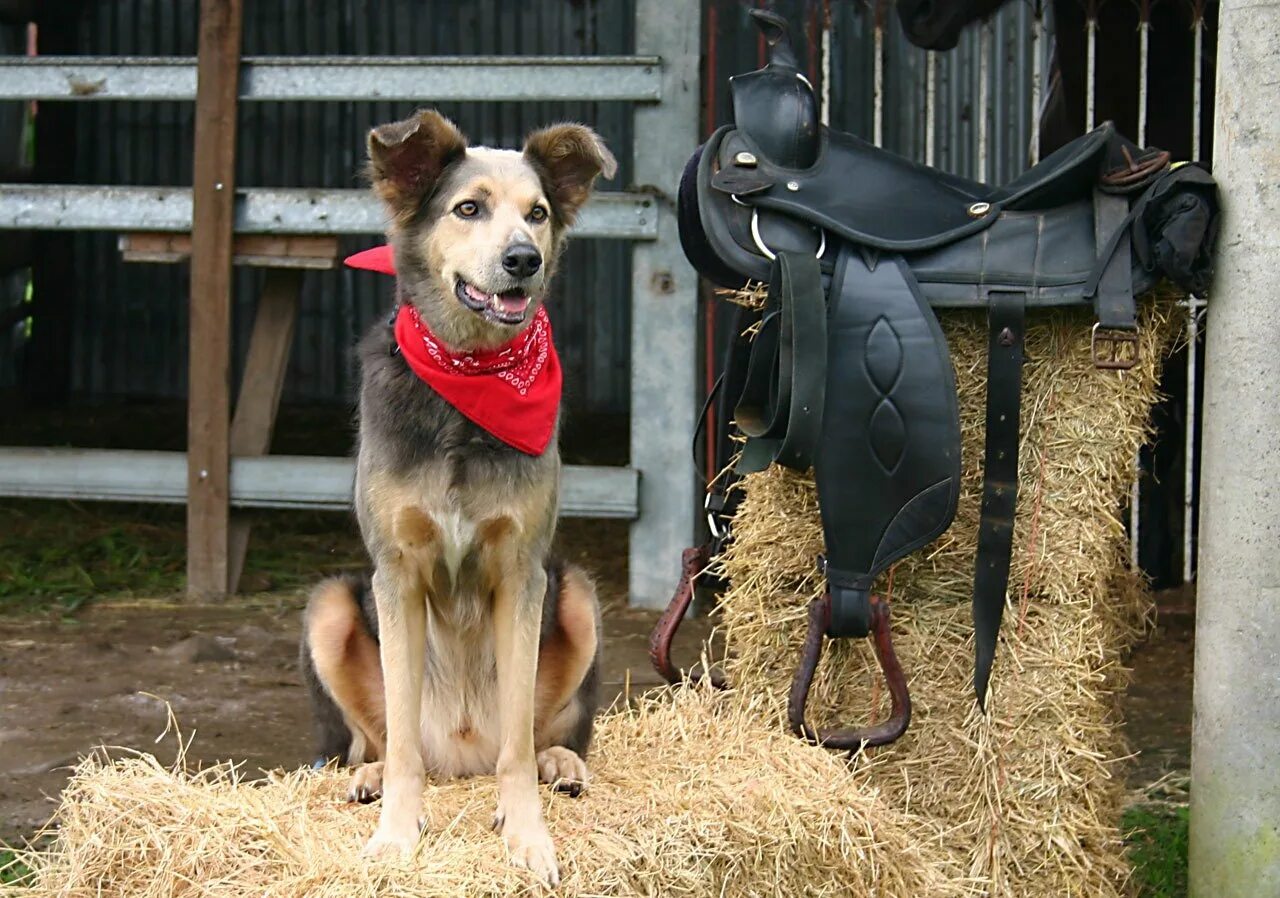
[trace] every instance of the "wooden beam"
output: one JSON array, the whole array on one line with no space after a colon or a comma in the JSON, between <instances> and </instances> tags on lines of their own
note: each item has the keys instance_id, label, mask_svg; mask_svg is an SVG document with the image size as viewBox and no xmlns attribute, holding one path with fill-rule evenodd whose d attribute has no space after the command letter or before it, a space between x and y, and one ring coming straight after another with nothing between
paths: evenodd
<instances>
[{"instance_id":1,"label":"wooden beam","mask_svg":"<svg viewBox=\"0 0 1280 898\"><path fill-rule=\"evenodd\" d=\"M268 269L259 301L230 433L230 452L233 457L262 456L268 453L286 374L297 319L303 276L301 269ZM236 593L243 569L251 528L246 516L241 513L232 516L228 535L228 593Z\"/></svg>"},{"instance_id":2,"label":"wooden beam","mask_svg":"<svg viewBox=\"0 0 1280 898\"><path fill-rule=\"evenodd\" d=\"M232 240L237 98L242 24L242 0L200 0L194 147L192 256L191 263L188 438L187 593L191 598L219 598L225 595L228 581L228 539L230 458L229 443Z\"/></svg>"},{"instance_id":3,"label":"wooden beam","mask_svg":"<svg viewBox=\"0 0 1280 898\"><path fill-rule=\"evenodd\" d=\"M238 266L327 270L336 268L338 252L337 237L312 235L264 235L242 234L233 237L232 264ZM190 259L192 239L190 234L161 232L131 232L120 236L118 244L123 260L129 262L175 263Z\"/></svg>"}]
</instances>

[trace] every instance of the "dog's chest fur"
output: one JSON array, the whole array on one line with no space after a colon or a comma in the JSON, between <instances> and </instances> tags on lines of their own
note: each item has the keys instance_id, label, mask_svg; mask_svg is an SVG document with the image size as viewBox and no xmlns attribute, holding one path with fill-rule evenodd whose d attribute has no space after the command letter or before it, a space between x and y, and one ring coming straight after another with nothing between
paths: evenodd
<instances>
[{"instance_id":1,"label":"dog's chest fur","mask_svg":"<svg viewBox=\"0 0 1280 898\"><path fill-rule=\"evenodd\" d=\"M493 772L497 760L499 733L492 594L487 571L496 536L511 540L532 564L543 565L554 529L559 459L555 446L534 458L509 447L467 420L413 374L389 348L395 344L390 327L377 327L360 345L362 374L355 504L365 542L375 564L413 582L427 609L425 671L421 713L424 760L433 774L444 777Z\"/></svg>"}]
</instances>

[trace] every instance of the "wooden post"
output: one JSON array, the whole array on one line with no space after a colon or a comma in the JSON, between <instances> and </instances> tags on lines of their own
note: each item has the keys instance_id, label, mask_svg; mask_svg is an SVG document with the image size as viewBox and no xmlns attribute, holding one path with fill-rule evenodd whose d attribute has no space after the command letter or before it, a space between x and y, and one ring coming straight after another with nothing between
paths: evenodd
<instances>
[{"instance_id":1,"label":"wooden post","mask_svg":"<svg viewBox=\"0 0 1280 898\"><path fill-rule=\"evenodd\" d=\"M303 271L297 268L266 269L264 285L256 315L230 433L230 452L233 457L264 455L268 453L288 364L298 312ZM250 532L250 522L240 513L231 517L228 544L228 569L227 592L236 593L245 560Z\"/></svg>"},{"instance_id":2,"label":"wooden post","mask_svg":"<svg viewBox=\"0 0 1280 898\"><path fill-rule=\"evenodd\" d=\"M237 97L241 42L242 0L200 0L194 164L190 317L188 440L187 591L191 598L219 598L226 594L228 580L229 443L232 240Z\"/></svg>"}]
</instances>

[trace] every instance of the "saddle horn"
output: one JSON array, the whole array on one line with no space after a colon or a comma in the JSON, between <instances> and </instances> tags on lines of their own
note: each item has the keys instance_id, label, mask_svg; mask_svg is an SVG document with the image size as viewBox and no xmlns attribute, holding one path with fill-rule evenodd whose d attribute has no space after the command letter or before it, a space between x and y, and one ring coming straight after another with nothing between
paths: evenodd
<instances>
[{"instance_id":1,"label":"saddle horn","mask_svg":"<svg viewBox=\"0 0 1280 898\"><path fill-rule=\"evenodd\" d=\"M751 10L750 15L769 47L769 60L763 69L729 78L736 128L753 142L761 155L775 165L795 169L807 169L817 160L820 140L817 103L810 84L800 73L785 18L763 10Z\"/></svg>"}]
</instances>

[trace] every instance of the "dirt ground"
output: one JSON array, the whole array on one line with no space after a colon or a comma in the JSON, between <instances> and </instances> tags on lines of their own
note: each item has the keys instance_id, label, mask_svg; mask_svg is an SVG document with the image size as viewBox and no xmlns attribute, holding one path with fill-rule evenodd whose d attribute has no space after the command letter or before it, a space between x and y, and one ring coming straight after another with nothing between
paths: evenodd
<instances>
[{"instance_id":1,"label":"dirt ground","mask_svg":"<svg viewBox=\"0 0 1280 898\"><path fill-rule=\"evenodd\" d=\"M303 765L312 760L307 700L298 678L296 655L301 598L291 595L209 607L151 602L96 605L69 619L0 618L0 842L31 835L51 814L53 801L78 757L102 745L153 752L166 761L173 755L173 739L155 740L166 729L166 701L192 743L190 758L196 761L240 759L249 771ZM1139 758L1129 776L1134 785L1150 782L1166 772L1189 766L1192 620L1185 607L1170 606L1159 629L1133 655L1134 680L1125 703L1126 723ZM606 681L609 701L628 687L634 692L658 682L647 661L647 636L656 615L628 609L618 599L617 582L600 584L606 603ZM689 653L707 631L706 619L691 621L680 638Z\"/></svg>"}]
</instances>

